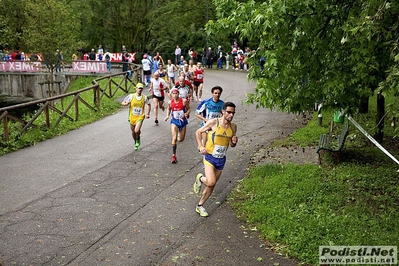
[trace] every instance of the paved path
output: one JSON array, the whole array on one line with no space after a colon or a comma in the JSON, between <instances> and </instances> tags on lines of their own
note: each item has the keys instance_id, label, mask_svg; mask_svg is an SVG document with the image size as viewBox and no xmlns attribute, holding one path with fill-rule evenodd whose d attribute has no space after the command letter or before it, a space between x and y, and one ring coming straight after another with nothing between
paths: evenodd
<instances>
[{"instance_id":1,"label":"paved path","mask_svg":"<svg viewBox=\"0 0 399 266\"><path fill-rule=\"evenodd\" d=\"M209 218L201 218L194 210L199 197L191 191L195 175L202 170L202 158L195 148L194 133L199 123L193 114L188 127L186 141L177 145L178 164L171 164L171 136L168 122L163 122L162 111L160 126L154 126L153 117L145 121L142 132L142 145L138 151L134 151L127 118L127 109L99 121L37 145L0 157L0 261L5 265L271 265L296 265L296 262L283 258L271 252L254 232L245 228L245 224L238 220L228 205L224 204L227 196L245 175L252 154L259 148L267 145L274 139L290 133L298 124L294 116L241 104L246 95L255 85L247 82L246 73L235 71L206 71L204 97L210 97L210 87L220 84L224 89L222 100L235 102L237 114L234 120L238 125L239 145L228 150L228 162L212 196L205 206L210 214Z\"/></svg>"}]
</instances>

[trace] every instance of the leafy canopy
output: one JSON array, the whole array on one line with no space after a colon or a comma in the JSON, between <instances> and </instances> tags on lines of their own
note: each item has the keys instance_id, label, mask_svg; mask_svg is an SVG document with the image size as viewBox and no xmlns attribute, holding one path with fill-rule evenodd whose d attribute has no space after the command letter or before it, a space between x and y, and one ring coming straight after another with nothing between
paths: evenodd
<instances>
[{"instance_id":1,"label":"leafy canopy","mask_svg":"<svg viewBox=\"0 0 399 266\"><path fill-rule=\"evenodd\" d=\"M258 107L277 108L285 111L298 112L313 108L315 101L322 101L328 106L334 108L344 108L352 111L359 106L359 99L370 96L376 89L398 89L397 83L391 80L396 80L392 75L397 63L393 60L397 53L399 2L372 0L367 1L291 0L255 1L215 0L217 20L208 22L207 33L227 32L238 35L241 40L259 39L259 44L248 60L251 67L248 78L258 81L254 93L248 94L248 103L253 103ZM259 59L265 57L265 66L263 72L259 66Z\"/></svg>"}]
</instances>

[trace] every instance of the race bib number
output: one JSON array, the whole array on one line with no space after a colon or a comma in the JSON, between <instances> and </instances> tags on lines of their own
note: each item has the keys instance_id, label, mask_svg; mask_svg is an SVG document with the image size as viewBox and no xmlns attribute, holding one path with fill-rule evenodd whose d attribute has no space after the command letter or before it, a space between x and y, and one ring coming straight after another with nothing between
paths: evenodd
<instances>
[{"instance_id":1,"label":"race bib number","mask_svg":"<svg viewBox=\"0 0 399 266\"><path fill-rule=\"evenodd\" d=\"M218 112L210 112L209 115L209 119L212 119L219 118L221 114Z\"/></svg>"},{"instance_id":2,"label":"race bib number","mask_svg":"<svg viewBox=\"0 0 399 266\"><path fill-rule=\"evenodd\" d=\"M138 108L136 107L134 108L133 109L133 115L138 116L142 115L142 108Z\"/></svg>"},{"instance_id":3,"label":"race bib number","mask_svg":"<svg viewBox=\"0 0 399 266\"><path fill-rule=\"evenodd\" d=\"M182 110L178 111L174 111L173 113L173 117L174 119L178 119L180 120L184 118L184 111Z\"/></svg>"},{"instance_id":4,"label":"race bib number","mask_svg":"<svg viewBox=\"0 0 399 266\"><path fill-rule=\"evenodd\" d=\"M214 148L212 155L213 157L218 158L223 158L225 156L227 148L228 147L224 146L215 145Z\"/></svg>"},{"instance_id":5,"label":"race bib number","mask_svg":"<svg viewBox=\"0 0 399 266\"><path fill-rule=\"evenodd\" d=\"M203 75L202 74L198 74L197 76L197 80L198 78L199 80L203 79Z\"/></svg>"}]
</instances>

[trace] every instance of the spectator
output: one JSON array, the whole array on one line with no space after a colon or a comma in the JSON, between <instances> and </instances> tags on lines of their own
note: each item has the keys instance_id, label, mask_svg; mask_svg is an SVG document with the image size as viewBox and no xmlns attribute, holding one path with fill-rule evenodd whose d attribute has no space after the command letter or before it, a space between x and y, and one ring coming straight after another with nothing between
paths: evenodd
<instances>
[{"instance_id":1,"label":"spectator","mask_svg":"<svg viewBox=\"0 0 399 266\"><path fill-rule=\"evenodd\" d=\"M122 72L126 72L128 67L128 56L129 56L126 50L123 52L122 53Z\"/></svg>"},{"instance_id":2,"label":"spectator","mask_svg":"<svg viewBox=\"0 0 399 266\"><path fill-rule=\"evenodd\" d=\"M206 67L204 66L206 66L207 59L206 61L206 56L207 52L204 46L202 49L201 56L202 62L202 66Z\"/></svg>"},{"instance_id":3,"label":"spectator","mask_svg":"<svg viewBox=\"0 0 399 266\"><path fill-rule=\"evenodd\" d=\"M206 57L207 55L207 68L212 68L213 58L214 58L214 54L211 47L209 47L208 50Z\"/></svg>"},{"instance_id":4,"label":"spectator","mask_svg":"<svg viewBox=\"0 0 399 266\"><path fill-rule=\"evenodd\" d=\"M238 68L236 66L238 51L237 53L237 47L233 45L232 48L231 54L232 54L233 69L234 69Z\"/></svg>"},{"instance_id":5,"label":"spectator","mask_svg":"<svg viewBox=\"0 0 399 266\"><path fill-rule=\"evenodd\" d=\"M91 49L91 52L89 54L89 60L96 60L96 54L94 49Z\"/></svg>"},{"instance_id":6,"label":"spectator","mask_svg":"<svg viewBox=\"0 0 399 266\"><path fill-rule=\"evenodd\" d=\"M107 52L106 52L104 57L107 64L107 69L110 73L111 69L111 55L108 49L107 48Z\"/></svg>"},{"instance_id":7,"label":"spectator","mask_svg":"<svg viewBox=\"0 0 399 266\"><path fill-rule=\"evenodd\" d=\"M217 61L217 69L223 69L222 61L223 57L223 52L221 47L219 44L218 48Z\"/></svg>"},{"instance_id":8,"label":"spectator","mask_svg":"<svg viewBox=\"0 0 399 266\"><path fill-rule=\"evenodd\" d=\"M229 69L229 62L230 58L229 60L230 57L228 53L227 52L225 56L226 60L226 69Z\"/></svg>"},{"instance_id":9,"label":"spectator","mask_svg":"<svg viewBox=\"0 0 399 266\"><path fill-rule=\"evenodd\" d=\"M181 55L181 49L177 44L175 51L175 65L178 65L178 61Z\"/></svg>"},{"instance_id":10,"label":"spectator","mask_svg":"<svg viewBox=\"0 0 399 266\"><path fill-rule=\"evenodd\" d=\"M103 55L104 51L103 50L102 45L99 45L98 50L98 57L101 62L103 59Z\"/></svg>"}]
</instances>

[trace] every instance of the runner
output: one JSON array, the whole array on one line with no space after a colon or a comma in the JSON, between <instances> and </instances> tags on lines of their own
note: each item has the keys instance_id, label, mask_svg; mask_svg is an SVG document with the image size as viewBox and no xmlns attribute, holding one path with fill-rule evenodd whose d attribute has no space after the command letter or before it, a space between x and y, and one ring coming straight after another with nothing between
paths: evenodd
<instances>
[{"instance_id":1,"label":"runner","mask_svg":"<svg viewBox=\"0 0 399 266\"><path fill-rule=\"evenodd\" d=\"M167 115L165 118L166 122L171 114L171 120L172 146L172 158L171 163L177 163L176 150L177 152L177 140L180 142L184 141L186 132L186 127L188 122L187 119L190 113L190 107L187 100L179 97L179 90L176 88L171 89L172 99L168 102ZM179 140L177 139L179 134Z\"/></svg>"},{"instance_id":2,"label":"runner","mask_svg":"<svg viewBox=\"0 0 399 266\"><path fill-rule=\"evenodd\" d=\"M130 94L123 100L121 104L125 106L129 105L129 111L128 120L130 123L131 132L135 143L134 149L137 151L141 143L140 138L142 124L145 118L150 118L151 105L149 99L144 95L142 93L144 86L142 83L137 83L136 88L136 94ZM148 105L148 110L147 115L145 115L145 105Z\"/></svg>"},{"instance_id":3,"label":"runner","mask_svg":"<svg viewBox=\"0 0 399 266\"><path fill-rule=\"evenodd\" d=\"M168 85L170 90L175 84L175 72L177 71L177 67L174 64L173 65L171 60L168 60L167 70L168 74Z\"/></svg>"},{"instance_id":4,"label":"runner","mask_svg":"<svg viewBox=\"0 0 399 266\"><path fill-rule=\"evenodd\" d=\"M195 95L196 100L200 101L201 103L202 99L201 100L202 96L203 83L204 73L204 69L201 62L198 62L196 67L193 73L194 78L192 79L194 80L193 84Z\"/></svg>"},{"instance_id":5,"label":"runner","mask_svg":"<svg viewBox=\"0 0 399 266\"><path fill-rule=\"evenodd\" d=\"M211 195L222 173L226 160L226 152L229 146L235 147L238 141L236 134L237 130L237 125L232 122L235 112L235 104L231 102L226 102L223 107L222 116L223 117L210 120L205 123L205 125L196 131L196 139L199 151L204 157L205 177L201 173L197 174L193 187L195 193L200 193L202 184L206 185L199 202L196 207L196 211L200 216L205 217L209 216L206 210L203 206ZM205 146L202 143L202 133L207 133L208 139Z\"/></svg>"},{"instance_id":6,"label":"runner","mask_svg":"<svg viewBox=\"0 0 399 266\"><path fill-rule=\"evenodd\" d=\"M220 86L216 86L211 89L212 97L207 99L206 99L200 103L196 110L196 115L201 121L200 127L204 126L207 121L213 119L218 118L222 115L222 111L224 104L224 103L220 98L223 91L223 90ZM206 141L206 133L204 133L203 136L203 145L205 145Z\"/></svg>"},{"instance_id":7,"label":"runner","mask_svg":"<svg viewBox=\"0 0 399 266\"><path fill-rule=\"evenodd\" d=\"M155 124L158 125L158 110L159 108L163 110L164 111L165 109L163 104L164 102L164 92L167 88L167 84L166 83L163 79L159 78L159 74L160 73L156 72L151 80L150 89L147 91L152 92L154 107Z\"/></svg>"}]
</instances>

